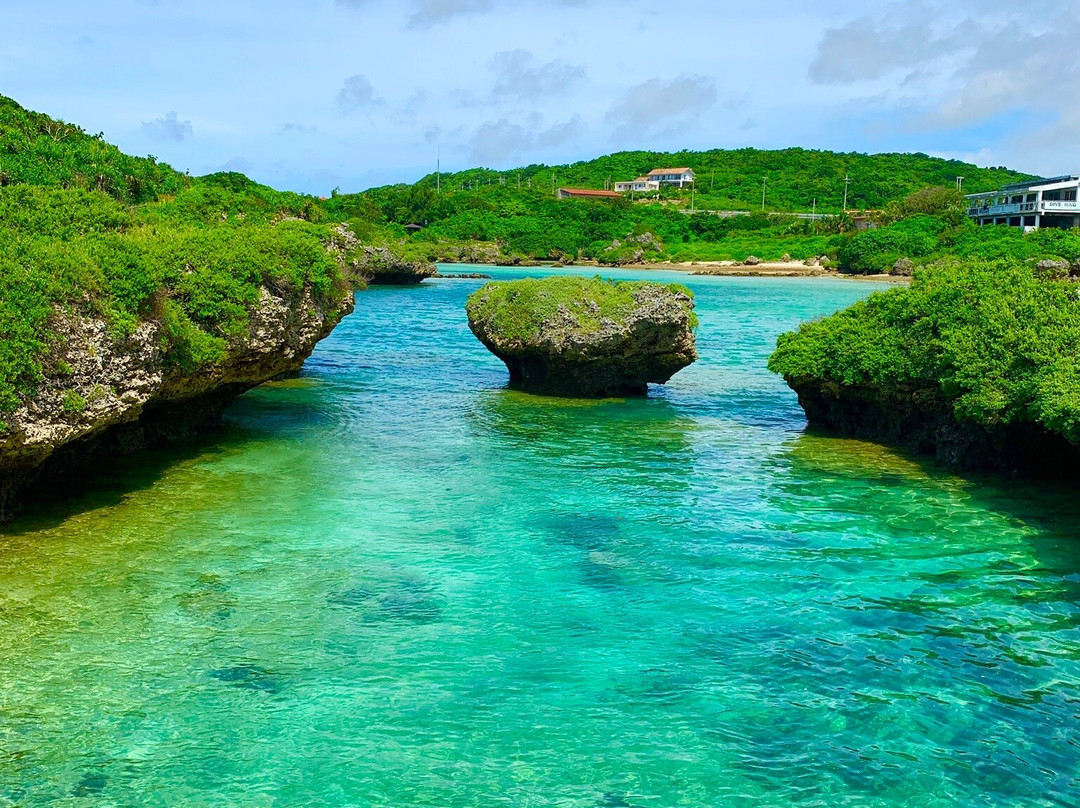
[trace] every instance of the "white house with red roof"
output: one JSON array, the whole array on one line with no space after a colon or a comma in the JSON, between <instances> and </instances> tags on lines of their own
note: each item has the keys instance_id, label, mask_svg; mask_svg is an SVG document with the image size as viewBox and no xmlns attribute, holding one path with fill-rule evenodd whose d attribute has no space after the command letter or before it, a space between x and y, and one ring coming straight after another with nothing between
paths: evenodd
<instances>
[{"instance_id":1,"label":"white house with red roof","mask_svg":"<svg viewBox=\"0 0 1080 808\"><path fill-rule=\"evenodd\" d=\"M665 185L676 185L681 188L694 183L695 179L695 173L689 168L662 168L651 171L648 176L648 181L657 183L662 186Z\"/></svg>"},{"instance_id":2,"label":"white house with red roof","mask_svg":"<svg viewBox=\"0 0 1080 808\"><path fill-rule=\"evenodd\" d=\"M615 191L620 193L637 192L646 192L659 190L663 186L677 186L681 188L694 183L695 175L691 168L660 168L652 171L647 175L628 182L616 182L614 186Z\"/></svg>"}]
</instances>

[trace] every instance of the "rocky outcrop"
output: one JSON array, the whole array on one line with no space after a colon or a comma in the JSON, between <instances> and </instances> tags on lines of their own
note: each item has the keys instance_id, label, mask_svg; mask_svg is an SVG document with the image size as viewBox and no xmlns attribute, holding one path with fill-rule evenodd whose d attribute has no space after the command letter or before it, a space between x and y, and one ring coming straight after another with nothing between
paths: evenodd
<instances>
[{"instance_id":1,"label":"rocky outcrop","mask_svg":"<svg viewBox=\"0 0 1080 808\"><path fill-rule=\"evenodd\" d=\"M409 261L397 255L387 248L364 246L347 225L342 224L335 229L335 243L331 246L348 257L347 274L351 275L354 286L360 288L370 285L415 285L421 283L426 279L437 276L438 270L434 264L426 261Z\"/></svg>"},{"instance_id":2,"label":"rocky outcrop","mask_svg":"<svg viewBox=\"0 0 1080 808\"><path fill-rule=\"evenodd\" d=\"M649 383L662 384L697 359L694 332L696 321L692 296L682 288L650 283L612 284L595 279L552 278L488 284L471 297L467 306L470 328L482 343L509 368L511 385L540 394L581 397L599 397L646 394ZM619 293L619 287L630 304L615 311L604 296Z\"/></svg>"},{"instance_id":3,"label":"rocky outcrop","mask_svg":"<svg viewBox=\"0 0 1080 808\"><path fill-rule=\"evenodd\" d=\"M597 263L606 266L624 266L643 263L649 254L660 254L663 250L663 244L653 233L647 232L636 236L631 232L623 239L616 239L597 256Z\"/></svg>"},{"instance_id":4,"label":"rocky outcrop","mask_svg":"<svg viewBox=\"0 0 1080 808\"><path fill-rule=\"evenodd\" d=\"M371 285L415 285L437 275L437 269L434 264L424 261L411 261L403 259L384 248L362 246L354 265L358 278Z\"/></svg>"},{"instance_id":5,"label":"rocky outcrop","mask_svg":"<svg viewBox=\"0 0 1080 808\"><path fill-rule=\"evenodd\" d=\"M899 258L894 264L891 270L890 274L897 276L910 277L914 270L915 266L913 261L908 258Z\"/></svg>"},{"instance_id":6,"label":"rocky outcrop","mask_svg":"<svg viewBox=\"0 0 1080 808\"><path fill-rule=\"evenodd\" d=\"M66 476L84 469L101 456L128 453L189 435L219 423L223 411L236 396L276 376L298 370L316 346L353 307L353 294L338 294L332 303L320 302L311 289L283 291L264 287L251 315L247 335L229 342L224 359L189 373L170 363L164 351L160 323L145 320L128 337L116 338L102 319L88 314L56 309L50 328L57 338L47 373L32 396L14 412L2 415L5 427L0 433L0 520L8 516L44 482L52 488Z\"/></svg>"},{"instance_id":7,"label":"rocky outcrop","mask_svg":"<svg viewBox=\"0 0 1080 808\"><path fill-rule=\"evenodd\" d=\"M1035 270L1036 274L1050 280L1061 280L1070 277L1072 266L1069 261L1061 259L1048 259L1039 261L1036 265Z\"/></svg>"},{"instance_id":8,"label":"rocky outcrop","mask_svg":"<svg viewBox=\"0 0 1080 808\"><path fill-rule=\"evenodd\" d=\"M959 470L984 471L1014 475L1076 479L1080 474L1080 450L1062 437L1030 422L1003 426L992 430L971 422L959 422L950 403L935 389L913 387L889 390L866 387L841 386L814 380L787 379L788 383L795 391L812 428L899 447L915 453L933 457L940 463Z\"/></svg>"}]
</instances>

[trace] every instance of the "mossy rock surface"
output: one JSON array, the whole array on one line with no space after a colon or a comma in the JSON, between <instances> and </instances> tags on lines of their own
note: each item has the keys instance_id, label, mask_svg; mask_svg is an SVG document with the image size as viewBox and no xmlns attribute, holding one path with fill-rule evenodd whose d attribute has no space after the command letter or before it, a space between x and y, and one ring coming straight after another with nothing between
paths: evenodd
<instances>
[{"instance_id":1,"label":"mossy rock surface","mask_svg":"<svg viewBox=\"0 0 1080 808\"><path fill-rule=\"evenodd\" d=\"M594 397L645 394L649 383L662 384L697 359L694 332L697 324L692 293L685 286L640 282L610 282L599 278L553 277L489 283L470 297L466 305L471 330L486 347L507 365L513 385L532 392L551 395Z\"/></svg>"}]
</instances>

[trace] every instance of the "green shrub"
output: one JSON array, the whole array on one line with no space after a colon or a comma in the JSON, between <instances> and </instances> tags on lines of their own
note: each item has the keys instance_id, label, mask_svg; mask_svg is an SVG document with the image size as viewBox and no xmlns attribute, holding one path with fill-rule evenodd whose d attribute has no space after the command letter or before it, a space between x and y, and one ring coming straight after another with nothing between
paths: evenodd
<instances>
[{"instance_id":1,"label":"green shrub","mask_svg":"<svg viewBox=\"0 0 1080 808\"><path fill-rule=\"evenodd\" d=\"M1029 265L1004 262L954 262L916 271L911 287L879 293L845 311L782 336L768 366L790 380L885 389L930 389L951 403L957 416L987 426L1032 421L1080 445L1080 287L1070 282L1038 280Z\"/></svg>"},{"instance_id":2,"label":"green shrub","mask_svg":"<svg viewBox=\"0 0 1080 808\"><path fill-rule=\"evenodd\" d=\"M62 401L63 410L68 413L77 414L84 412L87 406L85 398L76 391L68 389L64 394Z\"/></svg>"},{"instance_id":3,"label":"green shrub","mask_svg":"<svg viewBox=\"0 0 1080 808\"><path fill-rule=\"evenodd\" d=\"M150 158L133 158L78 128L23 109L0 96L0 154L5 174L0 193L0 412L12 410L33 391L43 372L43 363L57 338L50 320L64 310L104 318L114 339L130 337L142 320L158 319L167 364L190 372L223 356L229 341L245 336L262 287L287 296L309 286L321 304L347 292L337 260L326 251L331 229L310 222L325 215L311 197L275 191L237 174L219 174L199 179L184 176ZM57 373L71 373L59 362Z\"/></svg>"}]
</instances>

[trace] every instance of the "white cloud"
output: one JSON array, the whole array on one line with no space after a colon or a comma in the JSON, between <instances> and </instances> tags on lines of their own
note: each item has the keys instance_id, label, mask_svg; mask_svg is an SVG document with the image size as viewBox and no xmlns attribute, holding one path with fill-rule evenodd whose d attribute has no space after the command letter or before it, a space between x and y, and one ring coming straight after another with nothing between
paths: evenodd
<instances>
[{"instance_id":1,"label":"white cloud","mask_svg":"<svg viewBox=\"0 0 1080 808\"><path fill-rule=\"evenodd\" d=\"M582 119L576 115L567 121L545 129L542 115L533 112L523 123L514 122L506 118L482 124L476 131L469 142L470 158L474 164L487 166L504 165L513 160L518 160L535 148L548 149L558 148L571 142L582 134L584 127Z\"/></svg>"},{"instance_id":2,"label":"white cloud","mask_svg":"<svg viewBox=\"0 0 1080 808\"><path fill-rule=\"evenodd\" d=\"M194 132L191 120L180 120L177 112L173 111L161 117L150 121L142 122L143 133L152 140L180 142L192 137Z\"/></svg>"},{"instance_id":3,"label":"white cloud","mask_svg":"<svg viewBox=\"0 0 1080 808\"><path fill-rule=\"evenodd\" d=\"M342 88L339 92L337 97L338 105L346 112L354 112L371 107L379 103L373 85L367 77L361 74L357 74L346 79Z\"/></svg>"},{"instance_id":4,"label":"white cloud","mask_svg":"<svg viewBox=\"0 0 1080 808\"><path fill-rule=\"evenodd\" d=\"M630 89L615 102L607 113L607 119L617 125L616 138L653 132L675 126L689 124L691 117L703 113L715 105L718 99L718 92L714 80L701 75L685 75L669 80L654 78Z\"/></svg>"},{"instance_id":5,"label":"white cloud","mask_svg":"<svg viewBox=\"0 0 1080 808\"><path fill-rule=\"evenodd\" d=\"M570 64L559 59L539 65L534 55L525 48L497 53L492 59L491 68L496 77L493 93L494 97L521 100L531 100L546 96L561 95L586 78L585 66Z\"/></svg>"}]
</instances>

